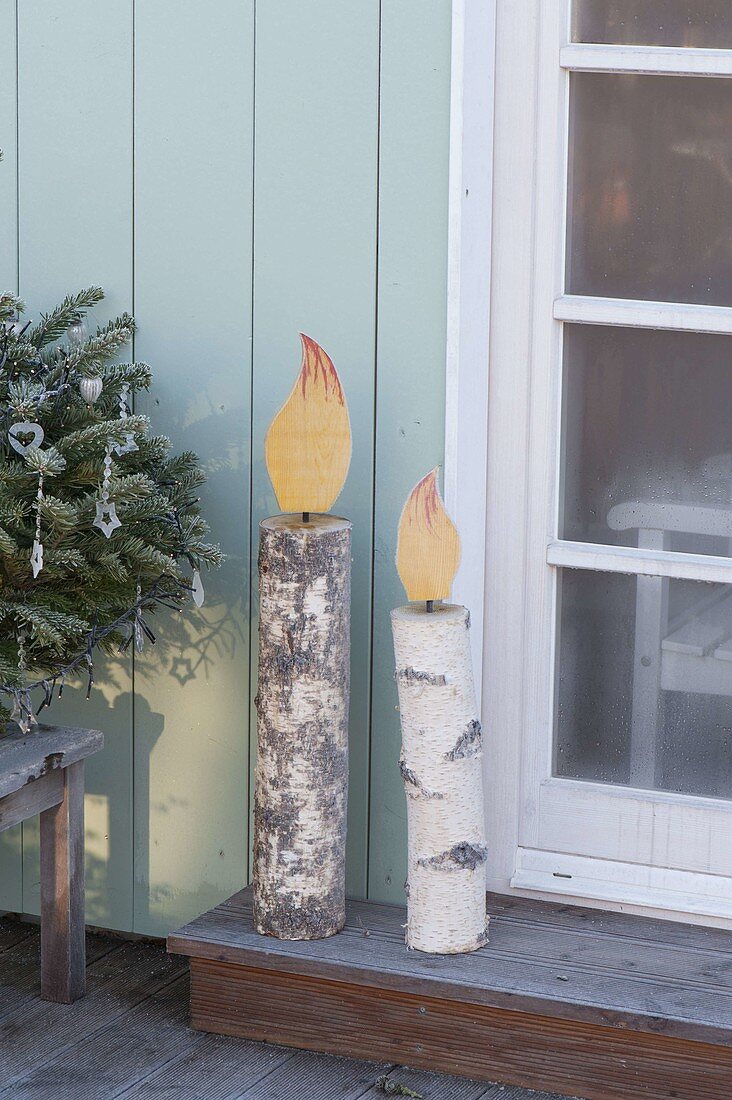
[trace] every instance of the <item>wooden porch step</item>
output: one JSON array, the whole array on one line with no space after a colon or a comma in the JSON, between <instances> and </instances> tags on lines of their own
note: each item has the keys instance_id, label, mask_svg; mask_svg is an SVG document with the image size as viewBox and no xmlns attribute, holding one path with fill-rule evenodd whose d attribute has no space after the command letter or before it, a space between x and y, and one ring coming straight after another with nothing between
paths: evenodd
<instances>
[{"instance_id":1,"label":"wooden porch step","mask_svg":"<svg viewBox=\"0 0 732 1100\"><path fill-rule=\"evenodd\" d=\"M732 1095L732 933L513 897L489 896L490 943L471 955L431 956L405 950L403 932L405 909L368 902L350 902L346 930L329 940L285 942L257 935L252 925L250 889L238 893L168 938L168 949L191 959L191 1025L198 1029L344 1055L380 1059L597 1100L693 1100L725 1100Z\"/></svg>"}]
</instances>

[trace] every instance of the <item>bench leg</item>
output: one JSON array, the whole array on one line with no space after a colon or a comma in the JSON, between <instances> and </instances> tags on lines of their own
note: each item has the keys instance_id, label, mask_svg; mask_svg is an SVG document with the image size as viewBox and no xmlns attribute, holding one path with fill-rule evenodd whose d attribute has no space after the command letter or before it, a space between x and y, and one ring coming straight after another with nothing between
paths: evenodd
<instances>
[{"instance_id":1,"label":"bench leg","mask_svg":"<svg viewBox=\"0 0 732 1100\"><path fill-rule=\"evenodd\" d=\"M84 865L84 762L80 761L64 769L64 797L60 804L40 814L41 905L41 996L47 1000L69 1004L84 994L85 986Z\"/></svg>"}]
</instances>

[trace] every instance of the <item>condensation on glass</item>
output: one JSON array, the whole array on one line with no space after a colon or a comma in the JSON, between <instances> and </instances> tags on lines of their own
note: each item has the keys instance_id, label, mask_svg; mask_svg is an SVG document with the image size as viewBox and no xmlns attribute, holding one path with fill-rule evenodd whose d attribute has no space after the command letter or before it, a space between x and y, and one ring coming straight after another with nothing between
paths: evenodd
<instances>
[{"instance_id":1,"label":"condensation on glass","mask_svg":"<svg viewBox=\"0 0 732 1100\"><path fill-rule=\"evenodd\" d=\"M562 569L559 583L558 654L556 686L554 775L562 777L719 798L732 798L732 586L696 582Z\"/></svg>"},{"instance_id":2,"label":"condensation on glass","mask_svg":"<svg viewBox=\"0 0 732 1100\"><path fill-rule=\"evenodd\" d=\"M560 537L577 541L724 556L732 554L732 342L728 336L598 326L564 325L564 360Z\"/></svg>"},{"instance_id":3,"label":"condensation on glass","mask_svg":"<svg viewBox=\"0 0 732 1100\"><path fill-rule=\"evenodd\" d=\"M567 290L577 294L722 305L732 304L732 80L628 74L572 73L571 78L567 261Z\"/></svg>"},{"instance_id":4,"label":"condensation on glass","mask_svg":"<svg viewBox=\"0 0 732 1100\"><path fill-rule=\"evenodd\" d=\"M575 41L612 44L712 48L732 48L732 3L728 0L575 0L573 7L573 37Z\"/></svg>"}]
</instances>

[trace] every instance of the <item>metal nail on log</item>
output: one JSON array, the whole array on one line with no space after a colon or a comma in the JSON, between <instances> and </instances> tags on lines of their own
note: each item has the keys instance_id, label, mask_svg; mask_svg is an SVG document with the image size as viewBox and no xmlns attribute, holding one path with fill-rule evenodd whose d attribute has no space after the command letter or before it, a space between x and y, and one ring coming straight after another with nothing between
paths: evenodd
<instances>
[{"instance_id":1,"label":"metal nail on log","mask_svg":"<svg viewBox=\"0 0 732 1100\"><path fill-rule=\"evenodd\" d=\"M351 522L328 514L344 483L351 456L351 431L345 397L333 362L315 341L302 335L302 366L292 392L270 426L265 445L267 466L282 514L260 523L259 577L260 607L254 831L254 920L258 932L284 939L320 939L337 933L345 924L345 853L348 769L348 725L350 640Z\"/></svg>"}]
</instances>

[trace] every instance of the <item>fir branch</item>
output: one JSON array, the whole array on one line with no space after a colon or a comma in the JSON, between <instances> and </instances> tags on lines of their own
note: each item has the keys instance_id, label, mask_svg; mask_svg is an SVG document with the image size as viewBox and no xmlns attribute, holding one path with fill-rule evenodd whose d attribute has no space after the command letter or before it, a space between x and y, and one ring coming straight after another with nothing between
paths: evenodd
<instances>
[{"instance_id":1,"label":"fir branch","mask_svg":"<svg viewBox=\"0 0 732 1100\"><path fill-rule=\"evenodd\" d=\"M14 539L4 528L0 527L0 554L5 555L12 555L18 552L18 548Z\"/></svg>"},{"instance_id":2,"label":"fir branch","mask_svg":"<svg viewBox=\"0 0 732 1100\"><path fill-rule=\"evenodd\" d=\"M31 691L43 690L43 703L48 701L49 678L87 670L93 649L128 645L132 629L152 637L143 617L161 606L179 608L190 603L190 569L222 561L219 548L208 543L208 528L200 515L199 488L205 478L194 453L170 456L171 442L166 436L150 436L148 418L131 412L133 395L151 385L152 373L148 364L111 362L133 331L133 320L125 314L96 329L96 335L79 347L52 346L89 305L101 300L101 291L95 288L67 299L35 327L0 324L0 691L11 696L27 716ZM129 433L136 440L137 450L113 457L108 488L123 524L108 541L93 524L104 474L104 458L109 444L124 443ZM11 423L23 419L40 423L45 433L43 443L21 455L12 451L6 434ZM80 380L91 371L103 373L103 390L96 403L87 403L80 394ZM45 563L35 579L29 564L38 515ZM24 306L8 294L0 299L0 318L14 322ZM41 677L26 683L18 664L18 630L26 629L25 668ZM129 393L127 417L120 417L120 396ZM38 499L39 474L44 473L43 498Z\"/></svg>"},{"instance_id":3,"label":"fir branch","mask_svg":"<svg viewBox=\"0 0 732 1100\"><path fill-rule=\"evenodd\" d=\"M25 311L25 303L20 298L10 294L2 294L0 297L0 322L11 322Z\"/></svg>"},{"instance_id":4,"label":"fir branch","mask_svg":"<svg viewBox=\"0 0 732 1100\"><path fill-rule=\"evenodd\" d=\"M29 631L31 645L60 647L68 644L69 636L78 636L88 632L91 624L74 615L67 614L24 602L13 603L0 599L0 619L11 619L19 626L24 625Z\"/></svg>"},{"instance_id":5,"label":"fir branch","mask_svg":"<svg viewBox=\"0 0 732 1100\"><path fill-rule=\"evenodd\" d=\"M78 520L77 508L72 504L52 495L46 494L40 504L42 524L55 530L61 532L73 530Z\"/></svg>"},{"instance_id":6,"label":"fir branch","mask_svg":"<svg viewBox=\"0 0 732 1100\"><path fill-rule=\"evenodd\" d=\"M78 370L85 374L96 373L130 341L135 329L132 317L126 313L103 328L98 329L96 335L90 338L78 348L73 349L67 356L66 365L72 370Z\"/></svg>"},{"instance_id":7,"label":"fir branch","mask_svg":"<svg viewBox=\"0 0 732 1100\"><path fill-rule=\"evenodd\" d=\"M35 448L28 451L23 458L29 470L49 476L54 476L62 473L66 467L66 461L55 445L43 448Z\"/></svg>"},{"instance_id":8,"label":"fir branch","mask_svg":"<svg viewBox=\"0 0 732 1100\"><path fill-rule=\"evenodd\" d=\"M55 568L61 568L65 570L71 570L76 573L88 569L88 564L84 556L77 549L67 549L57 548L53 546L47 546L44 555L44 571L48 568L52 570Z\"/></svg>"},{"instance_id":9,"label":"fir branch","mask_svg":"<svg viewBox=\"0 0 732 1100\"><path fill-rule=\"evenodd\" d=\"M73 295L67 296L60 305L48 314L41 314L40 322L30 330L29 338L36 349L40 349L49 343L62 337L71 324L75 321L89 309L101 302L105 296L101 287L92 286Z\"/></svg>"},{"instance_id":10,"label":"fir branch","mask_svg":"<svg viewBox=\"0 0 732 1100\"><path fill-rule=\"evenodd\" d=\"M123 384L127 384L133 393L138 390L148 390L152 383L152 369L146 362L135 362L123 364L115 364L109 367L105 373L105 390L111 389L118 396Z\"/></svg>"},{"instance_id":11,"label":"fir branch","mask_svg":"<svg viewBox=\"0 0 732 1100\"><path fill-rule=\"evenodd\" d=\"M56 441L57 448L65 456L73 456L85 458L92 451L104 453L108 441L123 444L127 432L143 434L148 430L149 422L145 416L135 415L123 420L101 420L86 424L86 426L67 433Z\"/></svg>"}]
</instances>

